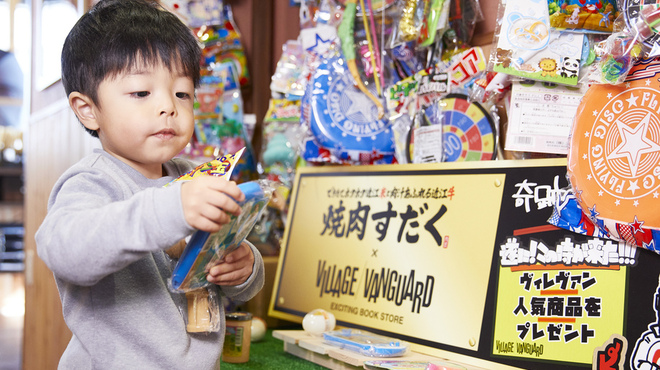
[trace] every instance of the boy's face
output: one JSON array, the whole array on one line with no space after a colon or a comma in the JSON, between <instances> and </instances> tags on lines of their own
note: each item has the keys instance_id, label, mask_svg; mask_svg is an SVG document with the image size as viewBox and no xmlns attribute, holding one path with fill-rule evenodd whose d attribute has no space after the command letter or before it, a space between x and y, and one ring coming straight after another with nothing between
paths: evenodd
<instances>
[{"instance_id":1,"label":"boy's face","mask_svg":"<svg viewBox=\"0 0 660 370\"><path fill-rule=\"evenodd\" d=\"M104 150L136 169L148 178L157 178L162 176L162 164L174 157L189 143L194 129L193 103L194 99L194 85L192 79L159 64L155 66L143 66L138 69L132 69L113 77L108 77L98 86L98 106L94 106L96 122L100 141Z\"/></svg>"}]
</instances>

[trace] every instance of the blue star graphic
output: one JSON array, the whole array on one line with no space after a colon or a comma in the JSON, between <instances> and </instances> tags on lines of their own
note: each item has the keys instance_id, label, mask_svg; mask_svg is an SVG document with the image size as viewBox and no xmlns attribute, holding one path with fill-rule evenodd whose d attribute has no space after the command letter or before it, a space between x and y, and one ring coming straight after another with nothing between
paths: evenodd
<instances>
[{"instance_id":1,"label":"blue star graphic","mask_svg":"<svg viewBox=\"0 0 660 370\"><path fill-rule=\"evenodd\" d=\"M308 48L306 49L309 50L314 50L321 45L327 44L331 42L331 39L326 40L324 39L317 33L315 36L315 44Z\"/></svg>"}]
</instances>

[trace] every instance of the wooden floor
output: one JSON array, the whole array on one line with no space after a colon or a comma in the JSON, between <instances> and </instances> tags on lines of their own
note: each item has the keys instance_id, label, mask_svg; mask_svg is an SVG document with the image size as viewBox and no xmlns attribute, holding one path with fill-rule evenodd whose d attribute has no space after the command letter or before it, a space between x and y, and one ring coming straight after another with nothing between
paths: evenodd
<instances>
[{"instance_id":1,"label":"wooden floor","mask_svg":"<svg viewBox=\"0 0 660 370\"><path fill-rule=\"evenodd\" d=\"M23 334L25 298L24 283L24 273L0 272L0 370L21 370Z\"/></svg>"}]
</instances>

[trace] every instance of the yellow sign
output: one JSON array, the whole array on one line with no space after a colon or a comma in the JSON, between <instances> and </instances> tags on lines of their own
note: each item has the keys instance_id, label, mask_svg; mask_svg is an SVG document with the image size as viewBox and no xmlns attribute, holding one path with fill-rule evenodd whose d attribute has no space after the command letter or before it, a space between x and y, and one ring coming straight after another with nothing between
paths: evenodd
<instances>
[{"instance_id":1,"label":"yellow sign","mask_svg":"<svg viewBox=\"0 0 660 370\"><path fill-rule=\"evenodd\" d=\"M286 240L283 246L269 315L300 322L305 313L320 307L333 313L339 323L348 323L476 351L478 346L493 255L493 243L497 230L505 173L463 174L427 172L440 166L408 165L404 166L378 166L343 168L303 168L297 174L287 228ZM442 168L457 168L448 164Z\"/></svg>"},{"instance_id":2,"label":"yellow sign","mask_svg":"<svg viewBox=\"0 0 660 370\"><path fill-rule=\"evenodd\" d=\"M494 354L521 358L560 361L588 364L592 361L595 345L607 342L612 333L623 334L627 267L616 265L605 268L567 266L562 264L545 265L540 263L532 266L500 267L496 317L494 334L493 349Z\"/></svg>"}]
</instances>

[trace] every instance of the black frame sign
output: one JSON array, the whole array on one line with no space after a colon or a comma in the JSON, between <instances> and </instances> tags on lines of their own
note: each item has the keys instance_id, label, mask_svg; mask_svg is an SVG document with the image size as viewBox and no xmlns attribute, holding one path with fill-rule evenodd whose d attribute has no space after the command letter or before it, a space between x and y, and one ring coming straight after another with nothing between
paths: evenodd
<instances>
[{"instance_id":1,"label":"black frame sign","mask_svg":"<svg viewBox=\"0 0 660 370\"><path fill-rule=\"evenodd\" d=\"M592 367L596 369L655 368L660 361L660 283L660 255L611 240L592 237L553 226L547 222L568 192L565 158L518 161L494 161L439 164L301 168L296 175L269 315L299 323L307 312L320 307L334 314L338 324L407 340L416 351L490 369L515 367L541 369Z\"/></svg>"}]
</instances>

